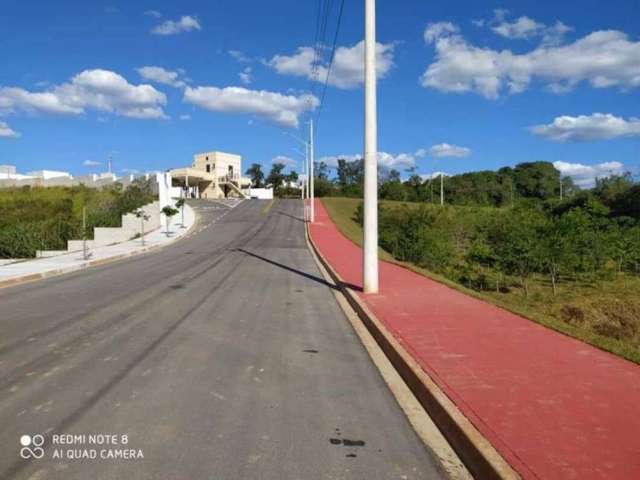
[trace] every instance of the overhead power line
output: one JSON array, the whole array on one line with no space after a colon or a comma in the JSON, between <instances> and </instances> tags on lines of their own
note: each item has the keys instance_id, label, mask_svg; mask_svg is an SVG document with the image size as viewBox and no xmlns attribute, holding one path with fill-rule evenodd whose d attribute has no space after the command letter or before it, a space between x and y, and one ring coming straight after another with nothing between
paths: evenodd
<instances>
[{"instance_id":1,"label":"overhead power line","mask_svg":"<svg viewBox=\"0 0 640 480\"><path fill-rule=\"evenodd\" d=\"M333 62L334 64L335 53L337 45L337 41L340 29L343 13L345 1L341 0L340 8L338 13L338 17L332 45L330 57L325 80L322 90L322 93L319 107L318 112L316 116L316 129L321 114L324 103L327 88L332 70Z\"/></svg>"}]
</instances>

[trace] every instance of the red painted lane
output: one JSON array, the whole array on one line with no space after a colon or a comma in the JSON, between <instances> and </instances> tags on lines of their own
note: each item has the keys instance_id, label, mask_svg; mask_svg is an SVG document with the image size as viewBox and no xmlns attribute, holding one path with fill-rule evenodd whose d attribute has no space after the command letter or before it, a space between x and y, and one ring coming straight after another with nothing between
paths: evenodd
<instances>
[{"instance_id":1,"label":"red painted lane","mask_svg":"<svg viewBox=\"0 0 640 480\"><path fill-rule=\"evenodd\" d=\"M640 479L640 366L543 327L521 317L466 295L401 267L385 262L380 262L380 295L360 295L370 308L463 412L525 479ZM337 231L320 200L316 200L316 222L310 226L311 237L323 255L346 282L361 286L362 250Z\"/></svg>"}]
</instances>

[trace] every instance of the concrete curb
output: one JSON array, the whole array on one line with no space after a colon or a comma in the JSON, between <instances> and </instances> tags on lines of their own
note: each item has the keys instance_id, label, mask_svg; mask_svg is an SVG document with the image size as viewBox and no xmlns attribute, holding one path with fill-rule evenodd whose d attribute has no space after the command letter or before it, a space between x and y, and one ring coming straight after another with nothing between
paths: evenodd
<instances>
[{"instance_id":1,"label":"concrete curb","mask_svg":"<svg viewBox=\"0 0 640 480\"><path fill-rule=\"evenodd\" d=\"M389 360L418 400L475 478L485 480L516 480L522 477L513 469L493 446L462 413L436 383L420 366L404 347L369 309L353 290L349 288L316 246L309 231L309 225L306 223L306 235L309 244L318 258Z\"/></svg>"},{"instance_id":2,"label":"concrete curb","mask_svg":"<svg viewBox=\"0 0 640 480\"><path fill-rule=\"evenodd\" d=\"M63 268L53 270L49 270L41 273L30 274L7 280L0 281L0 289L21 285L43 279L70 273L92 267L107 264L146 253L161 249L174 244L184 238L186 238L198 223L199 219L197 214L194 209L195 220L193 224L181 235L173 241L163 244L144 247L140 248L128 253L115 255L111 257L88 261L75 265Z\"/></svg>"}]
</instances>

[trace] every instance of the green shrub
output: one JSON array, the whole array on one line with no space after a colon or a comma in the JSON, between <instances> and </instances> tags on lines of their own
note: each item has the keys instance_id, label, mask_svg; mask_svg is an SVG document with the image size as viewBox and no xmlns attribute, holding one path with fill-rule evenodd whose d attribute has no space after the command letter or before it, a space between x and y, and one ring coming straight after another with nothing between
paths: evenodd
<instances>
[{"instance_id":1,"label":"green shrub","mask_svg":"<svg viewBox=\"0 0 640 480\"><path fill-rule=\"evenodd\" d=\"M120 186L102 189L91 189L83 186L73 187L55 187L43 188L33 187L9 188L0 190L0 258L27 258L34 257L37 250L66 250L67 240L82 239L82 213L85 206L87 213L87 234L91 239L94 227L117 227L121 225L121 216L154 200L150 183L145 181L138 181L124 191Z\"/></svg>"}]
</instances>

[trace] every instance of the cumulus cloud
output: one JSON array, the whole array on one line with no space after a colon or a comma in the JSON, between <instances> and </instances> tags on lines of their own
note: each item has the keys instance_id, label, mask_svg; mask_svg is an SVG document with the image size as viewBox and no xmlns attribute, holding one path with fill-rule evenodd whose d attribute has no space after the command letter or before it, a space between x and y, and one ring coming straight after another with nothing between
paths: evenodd
<instances>
[{"instance_id":1,"label":"cumulus cloud","mask_svg":"<svg viewBox=\"0 0 640 480\"><path fill-rule=\"evenodd\" d=\"M38 113L68 115L79 115L90 109L133 118L147 119L156 118L167 118L162 108L166 103L166 96L148 84L132 85L122 76L112 71L97 69L86 70L74 76L69 82L56 86L44 92L31 92L21 88L11 87L0 87L0 115L21 111L29 113Z\"/></svg>"},{"instance_id":2,"label":"cumulus cloud","mask_svg":"<svg viewBox=\"0 0 640 480\"><path fill-rule=\"evenodd\" d=\"M295 160L289 157L281 155L275 157L271 160L272 164L280 164L285 165L285 166L290 168L294 168L297 166L298 162Z\"/></svg>"},{"instance_id":3,"label":"cumulus cloud","mask_svg":"<svg viewBox=\"0 0 640 480\"><path fill-rule=\"evenodd\" d=\"M526 16L522 16L513 22L504 21L492 27L492 30L496 33L507 38L516 38L521 39L526 38L530 38L539 34L545 27L545 25L534 20Z\"/></svg>"},{"instance_id":4,"label":"cumulus cloud","mask_svg":"<svg viewBox=\"0 0 640 480\"><path fill-rule=\"evenodd\" d=\"M6 122L0 121L0 138L15 138L19 137L19 133L18 133L11 128L9 126Z\"/></svg>"},{"instance_id":5,"label":"cumulus cloud","mask_svg":"<svg viewBox=\"0 0 640 480\"><path fill-rule=\"evenodd\" d=\"M162 17L162 13L156 10L148 10L144 12L144 15L158 19Z\"/></svg>"},{"instance_id":6,"label":"cumulus cloud","mask_svg":"<svg viewBox=\"0 0 640 480\"><path fill-rule=\"evenodd\" d=\"M269 120L286 127L298 127L300 115L305 112L314 110L319 105L319 100L314 95L304 94L299 96L291 95L285 95L275 92L252 90L240 87L230 87L222 88L202 86L193 88L189 87L185 88L184 101L211 111L230 113L252 114Z\"/></svg>"},{"instance_id":7,"label":"cumulus cloud","mask_svg":"<svg viewBox=\"0 0 640 480\"><path fill-rule=\"evenodd\" d=\"M619 162L606 162L591 166L585 165L578 163L571 163L558 161L553 164L556 169L560 171L562 176L567 176L572 178L575 184L582 188L590 188L594 186L596 178L603 178L615 175L620 175L624 173L625 169L624 165Z\"/></svg>"},{"instance_id":8,"label":"cumulus cloud","mask_svg":"<svg viewBox=\"0 0 640 480\"><path fill-rule=\"evenodd\" d=\"M426 28L424 34L424 38L427 43L431 43L435 42L438 38L449 36L453 34L457 34L459 31L459 27L450 22L436 22L428 24Z\"/></svg>"},{"instance_id":9,"label":"cumulus cloud","mask_svg":"<svg viewBox=\"0 0 640 480\"><path fill-rule=\"evenodd\" d=\"M499 51L475 46L466 41L455 26L440 23L428 25L424 34L426 42L435 46L435 59L420 78L422 86L452 93L475 92L489 99L497 99L505 90L513 94L526 90L534 79L541 81L552 91L557 93L570 90L579 83L585 81L595 88L618 87L623 90L640 87L640 42L632 42L625 33L613 30L597 31L566 45L553 45L543 44L528 53L518 54L508 50Z\"/></svg>"},{"instance_id":10,"label":"cumulus cloud","mask_svg":"<svg viewBox=\"0 0 640 480\"><path fill-rule=\"evenodd\" d=\"M172 71L156 66L145 66L137 69L138 72L143 79L153 82L172 86L178 88L183 88L186 84L184 81L179 79L180 75L179 71Z\"/></svg>"},{"instance_id":11,"label":"cumulus cloud","mask_svg":"<svg viewBox=\"0 0 640 480\"><path fill-rule=\"evenodd\" d=\"M530 127L530 131L536 135L555 141L561 142L568 141L582 141L605 140L621 137L640 136L640 118L635 118L625 119L611 114L595 113L591 115L581 115L576 117L570 116L564 116L556 117L553 122L549 124Z\"/></svg>"},{"instance_id":12,"label":"cumulus cloud","mask_svg":"<svg viewBox=\"0 0 640 480\"><path fill-rule=\"evenodd\" d=\"M439 158L449 157L462 158L469 156L473 152L470 148L454 145L446 143L441 143L431 146L428 152L431 156ZM423 150L419 150L419 153L423 154Z\"/></svg>"},{"instance_id":13,"label":"cumulus cloud","mask_svg":"<svg viewBox=\"0 0 640 480\"><path fill-rule=\"evenodd\" d=\"M191 119L191 115L189 114L181 114L179 117L180 120L189 120Z\"/></svg>"},{"instance_id":14,"label":"cumulus cloud","mask_svg":"<svg viewBox=\"0 0 640 480\"><path fill-rule=\"evenodd\" d=\"M178 20L168 20L153 28L150 33L165 36L170 35L174 35L195 30L201 30L201 26L198 19L195 17L186 15L188 16L183 16Z\"/></svg>"},{"instance_id":15,"label":"cumulus cloud","mask_svg":"<svg viewBox=\"0 0 640 480\"><path fill-rule=\"evenodd\" d=\"M328 84L343 89L356 88L364 82L364 40L354 45L338 47L335 52L333 65L330 74L326 63L317 65L314 72L314 48L306 46L299 47L293 55L276 55L266 63L280 74L304 77L324 84L329 74ZM395 45L391 43L387 44L376 43L377 78L384 78L394 65L393 58Z\"/></svg>"},{"instance_id":16,"label":"cumulus cloud","mask_svg":"<svg viewBox=\"0 0 640 480\"><path fill-rule=\"evenodd\" d=\"M83 166L90 167L98 166L101 165L101 162L96 161L92 160L86 160L83 162Z\"/></svg>"},{"instance_id":17,"label":"cumulus cloud","mask_svg":"<svg viewBox=\"0 0 640 480\"><path fill-rule=\"evenodd\" d=\"M252 68L250 67L246 67L243 71L239 73L240 80L243 84L247 85L251 83L252 81Z\"/></svg>"}]
</instances>

